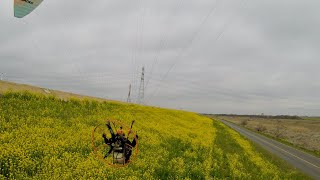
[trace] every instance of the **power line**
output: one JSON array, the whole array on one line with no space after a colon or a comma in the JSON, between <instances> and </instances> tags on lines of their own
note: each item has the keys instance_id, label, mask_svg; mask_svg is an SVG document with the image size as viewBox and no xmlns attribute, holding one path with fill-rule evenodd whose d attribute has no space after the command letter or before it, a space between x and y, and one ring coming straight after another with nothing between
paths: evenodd
<instances>
[{"instance_id":1,"label":"power line","mask_svg":"<svg viewBox=\"0 0 320 180\"><path fill-rule=\"evenodd\" d=\"M162 78L161 81L161 82L164 81L177 62L176 61L180 59L181 55L182 56L186 49L190 47L200 32L202 27L206 23L209 18L215 11L217 9L219 0L216 0L212 7L201 22L199 26L198 26L192 34L190 39L189 39L188 43L186 43L184 47L180 49L179 53L176 55L173 62L174 62L169 68ZM160 86L160 82L157 87L153 93L151 94L151 98L153 97L158 90Z\"/></svg>"},{"instance_id":2,"label":"power line","mask_svg":"<svg viewBox=\"0 0 320 180\"><path fill-rule=\"evenodd\" d=\"M136 34L135 39L134 46L132 50L132 55L131 59L132 63L132 83L134 88L135 86L135 68L137 52L138 45L138 41L139 27L139 13L137 13L137 17L136 22L137 22L136 29ZM140 0L138 0L138 9L140 9Z\"/></svg>"},{"instance_id":3,"label":"power line","mask_svg":"<svg viewBox=\"0 0 320 180\"><path fill-rule=\"evenodd\" d=\"M152 64L150 73L150 77L152 77L155 65L156 65L159 59L160 52L160 48L161 49L166 46L168 39L168 32L170 31L163 31L157 48L153 63ZM170 18L168 16L166 27L169 27L169 24L173 21L168 21L171 20L172 20L175 15L176 17L178 10L182 5L183 0L180 0L177 5L171 16L174 16ZM146 90L147 88L150 80L149 77L146 83Z\"/></svg>"},{"instance_id":4,"label":"power line","mask_svg":"<svg viewBox=\"0 0 320 180\"><path fill-rule=\"evenodd\" d=\"M165 80L168 75L175 65L176 65L178 58L179 60L182 55L183 51L179 51L182 52L177 56L176 60L169 68L169 69L163 77L155 90L153 94L151 94L151 98L156 94L160 87L160 83L164 80ZM214 40L213 42L217 42L222 36L227 29L230 24L231 24L235 17L235 14L232 14L230 18L224 25L222 29L218 35ZM212 10L209 13L199 27L199 32L198 30L196 34L195 32L195 36L192 39L190 43L191 45L197 35L200 31L200 27L204 24L213 12L215 8L214 6ZM246 0L242 0L240 4L240 8L243 8L245 6ZM187 45L186 47L188 47Z\"/></svg>"}]
</instances>

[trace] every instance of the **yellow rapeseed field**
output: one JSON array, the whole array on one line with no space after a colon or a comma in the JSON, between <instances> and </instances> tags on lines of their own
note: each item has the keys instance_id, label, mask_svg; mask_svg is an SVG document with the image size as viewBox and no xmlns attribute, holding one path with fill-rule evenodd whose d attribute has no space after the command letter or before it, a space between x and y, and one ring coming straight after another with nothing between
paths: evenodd
<instances>
[{"instance_id":1,"label":"yellow rapeseed field","mask_svg":"<svg viewBox=\"0 0 320 180\"><path fill-rule=\"evenodd\" d=\"M286 166L279 166L272 158L268 158L264 154L257 152L254 146L240 135L214 120L189 112L113 102L99 102L92 100L81 100L73 99L66 101L52 96L48 97L24 92L8 92L0 96L0 179L214 179L226 178L265 179L291 179L297 177L306 177ZM100 124L104 124L107 119L113 119L129 125L135 119L134 131L139 135L139 153L137 159L131 164L123 168L115 168L107 165L99 160L93 150L91 142L91 135L94 128Z\"/></svg>"}]
</instances>

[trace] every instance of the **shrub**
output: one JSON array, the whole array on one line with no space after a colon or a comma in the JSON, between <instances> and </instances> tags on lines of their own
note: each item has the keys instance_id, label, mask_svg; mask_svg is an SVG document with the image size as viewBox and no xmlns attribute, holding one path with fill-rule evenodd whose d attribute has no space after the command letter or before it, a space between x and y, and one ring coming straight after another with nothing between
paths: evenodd
<instances>
[{"instance_id":1,"label":"shrub","mask_svg":"<svg viewBox=\"0 0 320 180\"><path fill-rule=\"evenodd\" d=\"M258 124L255 129L259 132L263 132L266 131L266 127L264 125L260 124Z\"/></svg>"},{"instance_id":2,"label":"shrub","mask_svg":"<svg viewBox=\"0 0 320 180\"><path fill-rule=\"evenodd\" d=\"M242 120L240 124L243 126L246 126L248 124L248 120Z\"/></svg>"}]
</instances>

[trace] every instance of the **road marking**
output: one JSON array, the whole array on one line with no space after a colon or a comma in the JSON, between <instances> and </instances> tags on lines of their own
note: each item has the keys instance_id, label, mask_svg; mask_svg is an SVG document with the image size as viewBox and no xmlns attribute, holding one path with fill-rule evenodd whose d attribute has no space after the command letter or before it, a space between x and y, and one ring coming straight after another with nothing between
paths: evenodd
<instances>
[{"instance_id":1,"label":"road marking","mask_svg":"<svg viewBox=\"0 0 320 180\"><path fill-rule=\"evenodd\" d=\"M301 158L283 149L279 147L264 140L260 137L255 135L253 136L255 136L261 140L262 141L279 149L297 158L313 166L317 168L320 168L319 166L313 164L308 161ZM247 133L248 136L248 133L250 137L250 133L245 132ZM235 126L240 129L242 128Z\"/></svg>"}]
</instances>

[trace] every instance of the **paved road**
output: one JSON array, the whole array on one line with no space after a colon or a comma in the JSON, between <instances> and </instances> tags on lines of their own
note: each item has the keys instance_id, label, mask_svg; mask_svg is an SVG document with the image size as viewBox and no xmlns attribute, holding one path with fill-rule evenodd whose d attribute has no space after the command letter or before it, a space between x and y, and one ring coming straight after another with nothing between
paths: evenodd
<instances>
[{"instance_id":1,"label":"paved road","mask_svg":"<svg viewBox=\"0 0 320 180\"><path fill-rule=\"evenodd\" d=\"M289 163L290 164L299 169L303 172L309 175L315 179L320 180L320 158L318 158L309 154L303 152L294 148L269 138L241 127L232 123L226 121L220 120L222 122L233 129L237 131L244 136L256 143L260 145L267 150L283 159Z\"/></svg>"}]
</instances>

